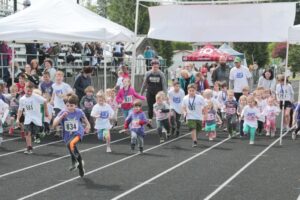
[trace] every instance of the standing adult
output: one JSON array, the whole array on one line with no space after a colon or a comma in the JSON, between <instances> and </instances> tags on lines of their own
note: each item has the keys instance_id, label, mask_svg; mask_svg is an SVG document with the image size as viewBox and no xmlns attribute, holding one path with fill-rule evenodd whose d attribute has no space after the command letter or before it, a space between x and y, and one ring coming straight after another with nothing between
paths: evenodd
<instances>
[{"instance_id":1,"label":"standing adult","mask_svg":"<svg viewBox=\"0 0 300 200\"><path fill-rule=\"evenodd\" d=\"M49 72L50 76L50 80L54 82L55 82L55 78L56 70L53 66L53 61L50 59L45 59L44 62L45 67L44 72Z\"/></svg>"},{"instance_id":2,"label":"standing adult","mask_svg":"<svg viewBox=\"0 0 300 200\"><path fill-rule=\"evenodd\" d=\"M261 77L259 78L258 83L258 87L263 87L264 89L268 89L272 91L273 92L275 92L276 85L276 81L274 77L273 71L270 69L266 69L263 73Z\"/></svg>"},{"instance_id":3,"label":"standing adult","mask_svg":"<svg viewBox=\"0 0 300 200\"><path fill-rule=\"evenodd\" d=\"M25 44L27 59L27 64L31 64L31 62L32 60L37 58L37 47L35 43L29 43Z\"/></svg>"},{"instance_id":4,"label":"standing adult","mask_svg":"<svg viewBox=\"0 0 300 200\"><path fill-rule=\"evenodd\" d=\"M182 70L181 73L181 78L180 76L179 81L181 89L183 89L183 90L185 93L186 96L188 92L188 85L195 83L195 76L187 71L188 70Z\"/></svg>"},{"instance_id":5,"label":"standing adult","mask_svg":"<svg viewBox=\"0 0 300 200\"><path fill-rule=\"evenodd\" d=\"M227 58L224 56L220 56L219 60L219 64L215 70L213 71L212 76L212 80L213 84L217 81L222 82L226 82L228 86L229 82L229 79L228 79L230 72L230 67L226 64Z\"/></svg>"},{"instance_id":6,"label":"standing adult","mask_svg":"<svg viewBox=\"0 0 300 200\"><path fill-rule=\"evenodd\" d=\"M242 92L243 88L247 86L250 88L251 84L250 85L251 77L252 77L250 72L248 68L244 66L241 65L241 59L238 57L236 57L234 61L235 65L230 71L229 80L229 88L234 90L234 95L236 99L236 101L239 101L240 96L242 96Z\"/></svg>"},{"instance_id":7,"label":"standing adult","mask_svg":"<svg viewBox=\"0 0 300 200\"><path fill-rule=\"evenodd\" d=\"M4 71L3 80L6 84L9 89L12 84L12 77L14 77L14 81L15 83L18 82L18 77L22 72L19 68L19 66L17 62L13 63L10 63L10 68L4 68ZM12 67L14 67L14 74L12 74Z\"/></svg>"},{"instance_id":8,"label":"standing adult","mask_svg":"<svg viewBox=\"0 0 300 200\"><path fill-rule=\"evenodd\" d=\"M155 55L154 51L152 50L150 46L147 46L144 52L144 57L146 61L146 62L147 69L148 71L151 66L151 62Z\"/></svg>"},{"instance_id":9,"label":"standing adult","mask_svg":"<svg viewBox=\"0 0 300 200\"><path fill-rule=\"evenodd\" d=\"M5 67L9 66L9 60L10 62L9 58L10 48L7 43L8 42L2 41L4 42L0 43L0 66L5 66Z\"/></svg>"},{"instance_id":10,"label":"standing adult","mask_svg":"<svg viewBox=\"0 0 300 200\"><path fill-rule=\"evenodd\" d=\"M167 92L167 83L166 78L163 72L159 70L159 60L155 59L154 58L151 62L152 68L150 71L146 72L141 89L141 94L142 96L146 89L147 90L146 94L148 106L148 112L149 120L150 124L153 118L153 106L156 100L155 97L158 92L162 91Z\"/></svg>"},{"instance_id":11,"label":"standing adult","mask_svg":"<svg viewBox=\"0 0 300 200\"><path fill-rule=\"evenodd\" d=\"M78 96L80 102L81 99L85 94L84 90L89 86L91 86L91 76L93 69L89 66L85 66L82 71L80 75L79 75L75 81L74 86L76 93L77 97Z\"/></svg>"},{"instance_id":12,"label":"standing adult","mask_svg":"<svg viewBox=\"0 0 300 200\"><path fill-rule=\"evenodd\" d=\"M31 69L31 70L35 70L37 75L40 77L42 76L42 72L39 68L39 63L37 59L32 59L30 63Z\"/></svg>"}]
</instances>

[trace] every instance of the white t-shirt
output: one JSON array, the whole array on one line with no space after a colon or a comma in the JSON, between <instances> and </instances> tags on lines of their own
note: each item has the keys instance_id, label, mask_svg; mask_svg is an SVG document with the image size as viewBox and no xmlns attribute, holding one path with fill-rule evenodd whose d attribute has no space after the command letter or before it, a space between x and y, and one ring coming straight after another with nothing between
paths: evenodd
<instances>
[{"instance_id":1,"label":"white t-shirt","mask_svg":"<svg viewBox=\"0 0 300 200\"><path fill-rule=\"evenodd\" d=\"M59 84L55 83L52 85L54 98L54 108L58 108L62 110L65 108L65 104L63 100L63 95L65 95L73 91L70 85L66 83L62 82L62 83L58 85Z\"/></svg>"},{"instance_id":2,"label":"white t-shirt","mask_svg":"<svg viewBox=\"0 0 300 200\"><path fill-rule=\"evenodd\" d=\"M181 105L184 97L185 97L185 94L183 90L181 89L177 92L174 91L174 89L172 89L168 92L168 96L170 104L170 108L175 110L178 114L182 114L182 109Z\"/></svg>"},{"instance_id":3,"label":"white t-shirt","mask_svg":"<svg viewBox=\"0 0 300 200\"><path fill-rule=\"evenodd\" d=\"M4 123L8 115L9 111L9 105L5 103L1 98L0 101L0 119L2 123Z\"/></svg>"},{"instance_id":4,"label":"white t-shirt","mask_svg":"<svg viewBox=\"0 0 300 200\"><path fill-rule=\"evenodd\" d=\"M260 113L260 116L258 120L262 122L265 122L265 117L266 116L262 115L264 109L267 105L266 101L264 100L259 100L261 101L257 102L257 107Z\"/></svg>"},{"instance_id":5,"label":"white t-shirt","mask_svg":"<svg viewBox=\"0 0 300 200\"><path fill-rule=\"evenodd\" d=\"M291 84L284 85L280 84L277 84L276 87L276 95L278 100L283 101L283 100L286 101L293 101L294 97L294 91L291 85Z\"/></svg>"},{"instance_id":6,"label":"white t-shirt","mask_svg":"<svg viewBox=\"0 0 300 200\"><path fill-rule=\"evenodd\" d=\"M103 105L99 105L99 104L94 105L93 110L92 108L91 116L96 118L95 127L95 129L99 130L102 129L109 129L113 126L110 123L110 118L112 118L114 114L114 112L112 108L109 104L105 103Z\"/></svg>"},{"instance_id":7,"label":"white t-shirt","mask_svg":"<svg viewBox=\"0 0 300 200\"><path fill-rule=\"evenodd\" d=\"M118 77L116 85L117 87L118 85L119 89L122 89L124 86L123 82L124 78L122 77Z\"/></svg>"},{"instance_id":8,"label":"white t-shirt","mask_svg":"<svg viewBox=\"0 0 300 200\"><path fill-rule=\"evenodd\" d=\"M203 113L202 115L203 108L207 105L204 99L201 95L196 95L193 97L188 96L190 95L186 95L183 99L182 106L186 108L187 112L187 114L186 119L189 120L189 119L194 120L202 120L203 118Z\"/></svg>"},{"instance_id":9,"label":"white t-shirt","mask_svg":"<svg viewBox=\"0 0 300 200\"><path fill-rule=\"evenodd\" d=\"M263 115L266 116L267 120L275 120L276 118L276 114L277 116L280 111L280 109L276 106L271 106L267 105L264 109L263 111Z\"/></svg>"},{"instance_id":10,"label":"white t-shirt","mask_svg":"<svg viewBox=\"0 0 300 200\"><path fill-rule=\"evenodd\" d=\"M260 118L260 113L257 107L255 107L251 108L248 104L247 106L245 106L242 112L241 116L244 117L244 125L247 125L254 128L257 128L258 124L258 121L257 123L259 116Z\"/></svg>"},{"instance_id":11,"label":"white t-shirt","mask_svg":"<svg viewBox=\"0 0 300 200\"><path fill-rule=\"evenodd\" d=\"M31 123L31 122L38 126L42 126L42 119L41 104L43 104L47 101L43 97L36 94L32 94L30 97L26 97L26 95L20 98L19 103L19 110L24 110L24 115L25 119L24 124L27 125Z\"/></svg>"},{"instance_id":12,"label":"white t-shirt","mask_svg":"<svg viewBox=\"0 0 300 200\"><path fill-rule=\"evenodd\" d=\"M53 116L54 112L54 110L53 106L49 103L47 104L48 114L52 116ZM48 117L45 117L44 122L45 120L45 122L50 124L50 123L51 119L50 121Z\"/></svg>"},{"instance_id":13,"label":"white t-shirt","mask_svg":"<svg viewBox=\"0 0 300 200\"><path fill-rule=\"evenodd\" d=\"M230 70L230 74L229 79L230 80L234 81L234 87L233 89L235 93L242 93L242 89L247 86L249 86L248 83L248 79L252 77L252 76L248 68L243 66L239 67L241 68L234 67Z\"/></svg>"},{"instance_id":14,"label":"white t-shirt","mask_svg":"<svg viewBox=\"0 0 300 200\"><path fill-rule=\"evenodd\" d=\"M219 96L221 92L222 91L213 91L212 98L216 100L218 100Z\"/></svg>"}]
</instances>

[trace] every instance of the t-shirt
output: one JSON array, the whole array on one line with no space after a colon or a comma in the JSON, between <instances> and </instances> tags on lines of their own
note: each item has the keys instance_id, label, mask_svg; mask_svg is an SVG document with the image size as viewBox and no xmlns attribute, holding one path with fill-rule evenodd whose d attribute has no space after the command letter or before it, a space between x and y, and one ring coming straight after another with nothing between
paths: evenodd
<instances>
[{"instance_id":1,"label":"t-shirt","mask_svg":"<svg viewBox=\"0 0 300 200\"><path fill-rule=\"evenodd\" d=\"M49 103L47 103L48 114L52 116L53 116L54 112L54 110L53 106ZM50 123L51 119L50 121L48 117L45 117L44 122L51 124Z\"/></svg>"},{"instance_id":2,"label":"t-shirt","mask_svg":"<svg viewBox=\"0 0 300 200\"><path fill-rule=\"evenodd\" d=\"M17 113L19 106L19 99L16 97L11 97L10 101L9 102L9 108L11 113Z\"/></svg>"},{"instance_id":3,"label":"t-shirt","mask_svg":"<svg viewBox=\"0 0 300 200\"><path fill-rule=\"evenodd\" d=\"M91 114L91 116L96 118L95 127L95 129L99 130L102 129L109 129L113 126L110 123L110 119L114 114L114 112L110 105L106 103L102 104L104 105L96 104L93 108Z\"/></svg>"},{"instance_id":4,"label":"t-shirt","mask_svg":"<svg viewBox=\"0 0 300 200\"><path fill-rule=\"evenodd\" d=\"M280 109L276 106L272 106L266 105L268 106L264 107L262 115L263 114L265 117L266 115L267 120L272 120L272 121L276 119L276 115L280 112Z\"/></svg>"},{"instance_id":5,"label":"t-shirt","mask_svg":"<svg viewBox=\"0 0 300 200\"><path fill-rule=\"evenodd\" d=\"M46 93L50 95L51 96L53 92L53 87L52 89L53 82L51 81L47 83L46 82L42 82L39 87L43 94Z\"/></svg>"},{"instance_id":6,"label":"t-shirt","mask_svg":"<svg viewBox=\"0 0 300 200\"><path fill-rule=\"evenodd\" d=\"M260 117L260 113L258 109L256 107L252 107L252 108L248 105L246 106L245 106L242 112L242 116L244 117L244 125L247 125L254 128L257 128L258 124L257 122L259 117Z\"/></svg>"},{"instance_id":7,"label":"t-shirt","mask_svg":"<svg viewBox=\"0 0 300 200\"><path fill-rule=\"evenodd\" d=\"M258 120L262 122L265 122L265 117L266 116L262 115L264 109L267 105L266 101L264 100L259 100L261 101L257 101L257 107L261 115L260 116Z\"/></svg>"},{"instance_id":8,"label":"t-shirt","mask_svg":"<svg viewBox=\"0 0 300 200\"><path fill-rule=\"evenodd\" d=\"M191 96L187 95L183 98L183 102L182 105L186 108L187 112L187 114L186 119L189 120L189 119L194 120L201 120L203 119L203 115L202 113L203 109L207 104L204 99L201 95L196 95L193 97L189 97Z\"/></svg>"},{"instance_id":9,"label":"t-shirt","mask_svg":"<svg viewBox=\"0 0 300 200\"><path fill-rule=\"evenodd\" d=\"M31 122L38 126L42 126L42 119L43 115L41 112L41 104L45 104L43 103L47 101L43 97L36 94L33 94L29 97L28 98L25 94L24 96L20 98L19 105L19 109L20 111L24 110L24 115L25 119L24 124L27 125L31 123Z\"/></svg>"},{"instance_id":10,"label":"t-shirt","mask_svg":"<svg viewBox=\"0 0 300 200\"><path fill-rule=\"evenodd\" d=\"M284 85L280 84L277 84L276 87L276 91L277 99L281 101L293 101L294 97L294 91L291 85L291 84Z\"/></svg>"},{"instance_id":11,"label":"t-shirt","mask_svg":"<svg viewBox=\"0 0 300 200\"><path fill-rule=\"evenodd\" d=\"M5 122L6 119L8 115L9 111L9 105L4 102L4 101L0 99L0 121L1 119L0 124L4 122Z\"/></svg>"},{"instance_id":12,"label":"t-shirt","mask_svg":"<svg viewBox=\"0 0 300 200\"><path fill-rule=\"evenodd\" d=\"M118 85L119 89L122 89L124 86L123 82L124 78L122 77L118 77L116 85L117 87Z\"/></svg>"},{"instance_id":13,"label":"t-shirt","mask_svg":"<svg viewBox=\"0 0 300 200\"><path fill-rule=\"evenodd\" d=\"M61 122L61 125L63 129L63 138L65 143L66 143L70 140L73 135L78 135L82 140L84 133L84 129L81 122L82 119L85 118L85 115L81 109L76 108L74 112L69 112L68 111L64 109L58 114L57 118L59 118L64 112L68 112L68 114Z\"/></svg>"},{"instance_id":14,"label":"t-shirt","mask_svg":"<svg viewBox=\"0 0 300 200\"><path fill-rule=\"evenodd\" d=\"M249 86L248 83L248 79L252 77L252 76L248 68L243 66L239 67L241 68L234 67L230 70L230 74L229 79L235 82L234 83L233 89L235 93L242 93L242 89L247 86Z\"/></svg>"},{"instance_id":15,"label":"t-shirt","mask_svg":"<svg viewBox=\"0 0 300 200\"><path fill-rule=\"evenodd\" d=\"M63 109L65 108L65 104L63 100L63 95L65 95L73 91L70 85L66 83L63 82L60 84L55 83L52 85L54 97L54 108L58 108L62 110Z\"/></svg>"},{"instance_id":16,"label":"t-shirt","mask_svg":"<svg viewBox=\"0 0 300 200\"><path fill-rule=\"evenodd\" d=\"M155 103L153 106L153 109L155 113L156 117L157 120L161 120L168 119L169 115L169 112L161 112L161 110L163 110L170 109L168 104L165 102L164 102L160 104Z\"/></svg>"},{"instance_id":17,"label":"t-shirt","mask_svg":"<svg viewBox=\"0 0 300 200\"><path fill-rule=\"evenodd\" d=\"M207 126L208 125L216 124L216 111L214 109L210 109L207 113L207 117L205 122Z\"/></svg>"},{"instance_id":18,"label":"t-shirt","mask_svg":"<svg viewBox=\"0 0 300 200\"><path fill-rule=\"evenodd\" d=\"M228 100L226 101L225 102L225 109L227 117L229 115L235 115L237 112L237 106L238 104L236 100Z\"/></svg>"},{"instance_id":19,"label":"t-shirt","mask_svg":"<svg viewBox=\"0 0 300 200\"><path fill-rule=\"evenodd\" d=\"M175 110L178 114L182 114L182 106L181 108L182 101L185 95L184 91L181 89L180 88L179 92L175 92L174 89L173 89L168 92L168 96L170 104L170 108Z\"/></svg>"},{"instance_id":20,"label":"t-shirt","mask_svg":"<svg viewBox=\"0 0 300 200\"><path fill-rule=\"evenodd\" d=\"M212 98L216 100L218 100L219 96L221 92L222 91L213 91L213 93ZM226 95L225 94L225 96L226 96Z\"/></svg>"},{"instance_id":21,"label":"t-shirt","mask_svg":"<svg viewBox=\"0 0 300 200\"><path fill-rule=\"evenodd\" d=\"M225 104L225 103L227 99L227 92L223 91L220 91L218 96L218 100L220 104L221 108L221 111L224 112Z\"/></svg>"}]
</instances>

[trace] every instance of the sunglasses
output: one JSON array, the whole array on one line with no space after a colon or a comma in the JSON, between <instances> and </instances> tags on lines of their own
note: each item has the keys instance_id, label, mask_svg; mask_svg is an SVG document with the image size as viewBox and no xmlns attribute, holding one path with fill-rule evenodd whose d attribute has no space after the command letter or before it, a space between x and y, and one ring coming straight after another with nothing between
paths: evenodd
<instances>
[{"instance_id":1,"label":"sunglasses","mask_svg":"<svg viewBox=\"0 0 300 200\"><path fill-rule=\"evenodd\" d=\"M153 62L150 64L155 65L159 65L159 62Z\"/></svg>"}]
</instances>

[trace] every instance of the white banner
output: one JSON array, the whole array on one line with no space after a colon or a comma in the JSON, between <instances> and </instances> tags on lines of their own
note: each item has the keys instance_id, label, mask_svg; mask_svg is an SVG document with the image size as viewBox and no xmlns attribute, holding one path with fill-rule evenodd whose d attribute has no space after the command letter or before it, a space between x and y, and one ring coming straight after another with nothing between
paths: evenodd
<instances>
[{"instance_id":1,"label":"white banner","mask_svg":"<svg viewBox=\"0 0 300 200\"><path fill-rule=\"evenodd\" d=\"M296 25L296 26L291 27L289 31L289 42L293 44L296 44L294 43L299 44L300 42L300 25Z\"/></svg>"},{"instance_id":2,"label":"white banner","mask_svg":"<svg viewBox=\"0 0 300 200\"><path fill-rule=\"evenodd\" d=\"M262 4L243 4L221 5L172 5L149 7L150 21L150 28L147 37L156 39L176 41L195 42L280 42L288 40L288 30L294 23L296 8L296 3L266 3Z\"/></svg>"}]
</instances>

